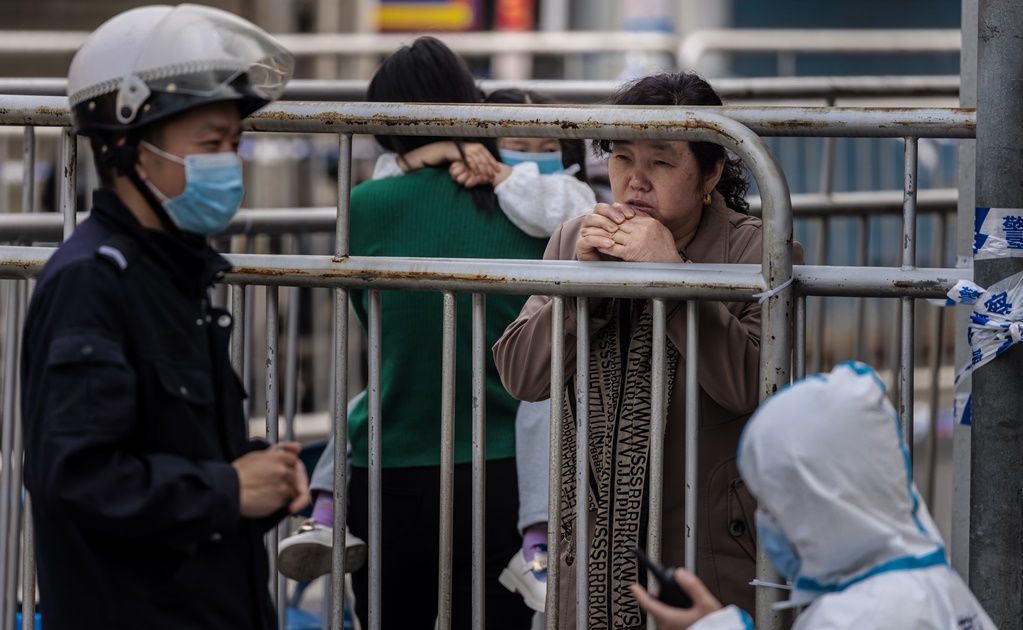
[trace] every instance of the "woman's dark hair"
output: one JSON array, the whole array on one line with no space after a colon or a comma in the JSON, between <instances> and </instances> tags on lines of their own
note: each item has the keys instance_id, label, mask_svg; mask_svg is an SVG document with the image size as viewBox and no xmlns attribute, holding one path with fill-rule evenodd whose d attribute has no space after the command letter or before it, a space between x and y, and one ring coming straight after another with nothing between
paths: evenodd
<instances>
[{"instance_id":1,"label":"woman's dark hair","mask_svg":"<svg viewBox=\"0 0 1023 630\"><path fill-rule=\"evenodd\" d=\"M465 61L436 38L424 36L392 53L380 66L369 83L367 97L370 102L381 102L479 104L483 103L483 95ZM379 135L374 138L386 150L395 152L401 156L410 151L441 140L451 140L457 145L461 154L465 138L439 138L435 136L411 136ZM477 209L493 210L498 205L492 186L478 186L471 189ZM483 144L495 157L499 157L495 138L474 138L470 141Z\"/></svg>"},{"instance_id":2,"label":"woman's dark hair","mask_svg":"<svg viewBox=\"0 0 1023 630\"><path fill-rule=\"evenodd\" d=\"M528 90L524 90L516 88L505 88L492 91L485 99L485 102L495 104L529 104L552 105L557 103L547 95ZM575 174L576 178L585 183L589 183L586 168L586 154L585 141L578 139L558 139L561 146L563 167L567 168L577 164L579 168Z\"/></svg>"},{"instance_id":3,"label":"woman's dark hair","mask_svg":"<svg viewBox=\"0 0 1023 630\"><path fill-rule=\"evenodd\" d=\"M706 80L694 73L679 72L657 74L641 78L622 87L603 102L614 105L722 106L722 100ZM689 146L695 156L702 175L710 173L721 160L725 161L722 175L715 189L722 195L728 207L744 214L748 213L749 205L746 197L750 184L745 166L741 160L729 156L722 145L706 142L690 142ZM594 149L605 154L611 151L613 144L612 140L602 140L594 142Z\"/></svg>"}]
</instances>

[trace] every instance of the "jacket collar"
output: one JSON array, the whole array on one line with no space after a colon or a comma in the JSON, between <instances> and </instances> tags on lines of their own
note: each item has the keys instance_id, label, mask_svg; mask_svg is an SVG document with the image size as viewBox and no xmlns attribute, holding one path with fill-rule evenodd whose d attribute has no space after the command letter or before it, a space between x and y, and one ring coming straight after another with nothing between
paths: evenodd
<instances>
[{"instance_id":1,"label":"jacket collar","mask_svg":"<svg viewBox=\"0 0 1023 630\"><path fill-rule=\"evenodd\" d=\"M232 268L229 262L210 247L203 237L188 235L174 235L145 228L141 224L115 193L106 189L96 189L93 194L93 205L91 217L110 230L130 236L157 264L168 272L174 283L187 292L203 292Z\"/></svg>"}]
</instances>

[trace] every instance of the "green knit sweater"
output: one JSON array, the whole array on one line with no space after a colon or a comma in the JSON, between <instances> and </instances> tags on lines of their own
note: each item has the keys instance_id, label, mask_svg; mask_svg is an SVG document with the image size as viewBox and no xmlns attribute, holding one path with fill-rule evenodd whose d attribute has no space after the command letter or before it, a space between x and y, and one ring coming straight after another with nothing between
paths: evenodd
<instances>
[{"instance_id":1,"label":"green knit sweater","mask_svg":"<svg viewBox=\"0 0 1023 630\"><path fill-rule=\"evenodd\" d=\"M471 193L452 182L445 169L426 168L398 177L364 182L351 192L351 255L359 256L454 258L541 259L547 241L527 236L510 222L499 209L488 212L475 209ZM384 467L437 466L440 462L443 294L431 292L386 291L382 292L381 353L382 463ZM515 456L514 420L519 403L503 390L490 349L519 312L527 296L490 294L486 298L486 458L495 459ZM469 462L472 458L472 384L471 293L457 295L455 414L455 463ZM368 467L368 406L365 397L349 416L349 436L353 446L353 466ZM359 289L351 292L352 304L364 328L367 324L368 293Z\"/></svg>"}]
</instances>

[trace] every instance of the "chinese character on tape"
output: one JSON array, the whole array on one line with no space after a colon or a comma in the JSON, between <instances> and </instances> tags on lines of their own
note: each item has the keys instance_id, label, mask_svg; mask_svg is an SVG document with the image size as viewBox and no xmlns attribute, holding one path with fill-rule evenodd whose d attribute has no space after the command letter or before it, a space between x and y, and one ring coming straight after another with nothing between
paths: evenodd
<instances>
[{"instance_id":1,"label":"chinese character on tape","mask_svg":"<svg viewBox=\"0 0 1023 630\"><path fill-rule=\"evenodd\" d=\"M976 259L989 259L1011 257L1023 257L1023 209L995 208L977 207L975 213L974 255Z\"/></svg>"},{"instance_id":2,"label":"chinese character on tape","mask_svg":"<svg viewBox=\"0 0 1023 630\"><path fill-rule=\"evenodd\" d=\"M971 350L971 362L958 371L955 381L956 390L961 390L967 376L993 360L1023 338L1023 271L996 283L986 290L972 282L964 280L957 283L946 295L956 303L974 305L968 326L967 337ZM965 404L956 404L956 419L963 424L970 424L971 401L967 398ZM956 394L962 396L964 392Z\"/></svg>"},{"instance_id":3,"label":"chinese character on tape","mask_svg":"<svg viewBox=\"0 0 1023 630\"><path fill-rule=\"evenodd\" d=\"M1018 215L1010 214L1002 217L1002 227L1004 231L1007 248L1011 250L1023 250L1023 215Z\"/></svg>"}]
</instances>

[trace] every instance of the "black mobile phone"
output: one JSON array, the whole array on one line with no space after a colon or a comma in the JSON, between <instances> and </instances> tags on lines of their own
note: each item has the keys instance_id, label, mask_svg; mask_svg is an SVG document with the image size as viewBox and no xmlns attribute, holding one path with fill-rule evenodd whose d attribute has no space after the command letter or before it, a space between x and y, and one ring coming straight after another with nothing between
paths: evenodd
<instances>
[{"instance_id":1,"label":"black mobile phone","mask_svg":"<svg viewBox=\"0 0 1023 630\"><path fill-rule=\"evenodd\" d=\"M638 558L640 566L650 571L658 582L659 586L659 593L657 598L664 603L674 607L683 608L692 608L692 602L688 595L680 588L675 578L675 568L662 568L650 559L638 545L631 550Z\"/></svg>"}]
</instances>

